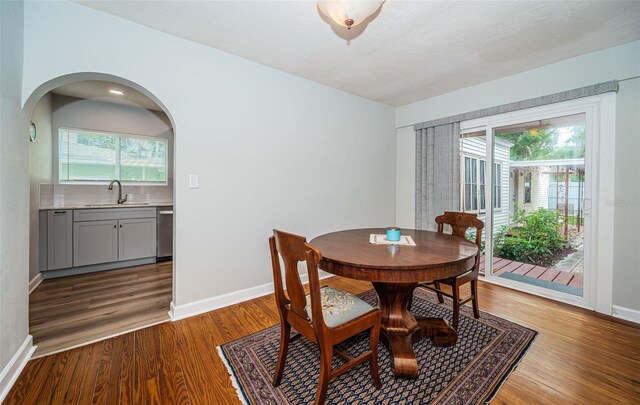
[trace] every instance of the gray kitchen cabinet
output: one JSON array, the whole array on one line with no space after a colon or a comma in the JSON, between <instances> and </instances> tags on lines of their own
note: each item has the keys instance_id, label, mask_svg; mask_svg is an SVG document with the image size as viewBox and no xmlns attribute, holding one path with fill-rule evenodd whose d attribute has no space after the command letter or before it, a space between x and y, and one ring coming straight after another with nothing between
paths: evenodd
<instances>
[{"instance_id":1,"label":"gray kitchen cabinet","mask_svg":"<svg viewBox=\"0 0 640 405\"><path fill-rule=\"evenodd\" d=\"M74 267L103 263L113 262L118 261L118 220L107 220L103 221L73 222L73 263Z\"/></svg>"},{"instance_id":2,"label":"gray kitchen cabinet","mask_svg":"<svg viewBox=\"0 0 640 405\"><path fill-rule=\"evenodd\" d=\"M46 232L47 242L46 249L47 269L52 270L72 267L73 263L73 240L72 236L73 226L73 210L54 210L46 212Z\"/></svg>"},{"instance_id":3,"label":"gray kitchen cabinet","mask_svg":"<svg viewBox=\"0 0 640 405\"><path fill-rule=\"evenodd\" d=\"M63 210L41 210L40 215L40 268L45 279L146 264L155 263L157 246L157 220L155 207L120 207L116 208L106 208Z\"/></svg>"},{"instance_id":4,"label":"gray kitchen cabinet","mask_svg":"<svg viewBox=\"0 0 640 405\"><path fill-rule=\"evenodd\" d=\"M141 218L137 219L123 219L118 221L118 241L119 261L152 257L156 255L156 218Z\"/></svg>"}]
</instances>

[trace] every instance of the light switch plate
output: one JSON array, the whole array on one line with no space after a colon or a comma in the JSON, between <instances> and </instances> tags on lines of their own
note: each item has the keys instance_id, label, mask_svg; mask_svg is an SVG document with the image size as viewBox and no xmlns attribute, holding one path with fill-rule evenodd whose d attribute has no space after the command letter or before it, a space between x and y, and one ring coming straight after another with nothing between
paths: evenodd
<instances>
[{"instance_id":1,"label":"light switch plate","mask_svg":"<svg viewBox=\"0 0 640 405\"><path fill-rule=\"evenodd\" d=\"M200 188L199 187L199 179L197 174L193 174L189 175L189 188L194 189Z\"/></svg>"}]
</instances>

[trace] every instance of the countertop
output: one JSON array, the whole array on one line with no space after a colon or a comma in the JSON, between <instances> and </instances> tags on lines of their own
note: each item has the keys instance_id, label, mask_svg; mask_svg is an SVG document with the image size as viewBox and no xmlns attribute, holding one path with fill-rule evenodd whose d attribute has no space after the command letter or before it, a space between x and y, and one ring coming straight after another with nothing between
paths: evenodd
<instances>
[{"instance_id":1,"label":"countertop","mask_svg":"<svg viewBox=\"0 0 640 405\"><path fill-rule=\"evenodd\" d=\"M118 208L139 208L150 207L169 206L173 206L173 202L127 202L123 204L109 203L85 203L87 204L78 203L60 204L47 206L47 205L40 206L39 210L78 209L95 209Z\"/></svg>"}]
</instances>

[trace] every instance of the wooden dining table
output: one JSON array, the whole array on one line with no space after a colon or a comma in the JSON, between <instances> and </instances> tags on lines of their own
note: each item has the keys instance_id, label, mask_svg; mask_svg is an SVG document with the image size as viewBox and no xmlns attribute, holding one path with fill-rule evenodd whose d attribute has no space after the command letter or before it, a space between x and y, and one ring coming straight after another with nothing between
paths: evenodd
<instances>
[{"instance_id":1,"label":"wooden dining table","mask_svg":"<svg viewBox=\"0 0 640 405\"><path fill-rule=\"evenodd\" d=\"M309 243L321 251L322 257L319 267L323 270L336 275L353 279L371 281L378 296L378 306L382 312L381 329L384 338L388 341L392 356L394 373L398 376L405 378L416 378L418 374L418 365L412 342L423 337L430 337L436 346L453 346L457 340L457 333L444 318L414 316L407 308L413 297L413 293L419 282L425 282L452 277L463 273L473 266L478 249L475 244L462 238L425 230L402 229L401 234L411 236L417 246L407 246L370 244L370 234L385 234L385 228L371 228L346 230L325 234L312 239Z\"/></svg>"}]
</instances>

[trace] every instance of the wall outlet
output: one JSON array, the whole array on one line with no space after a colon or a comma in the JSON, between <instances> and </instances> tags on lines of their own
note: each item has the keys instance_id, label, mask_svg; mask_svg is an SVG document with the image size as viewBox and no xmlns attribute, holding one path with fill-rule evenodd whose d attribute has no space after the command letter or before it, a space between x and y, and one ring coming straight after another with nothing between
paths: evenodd
<instances>
[{"instance_id":1,"label":"wall outlet","mask_svg":"<svg viewBox=\"0 0 640 405\"><path fill-rule=\"evenodd\" d=\"M199 179L197 174L191 174L193 175L189 175L189 188L194 189L200 188L199 187Z\"/></svg>"}]
</instances>

